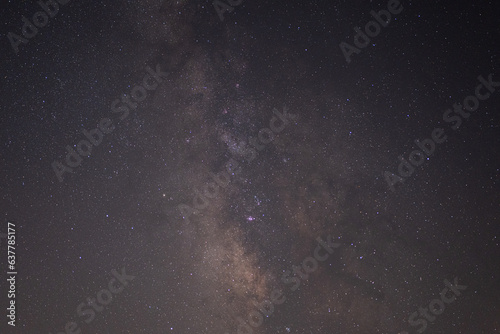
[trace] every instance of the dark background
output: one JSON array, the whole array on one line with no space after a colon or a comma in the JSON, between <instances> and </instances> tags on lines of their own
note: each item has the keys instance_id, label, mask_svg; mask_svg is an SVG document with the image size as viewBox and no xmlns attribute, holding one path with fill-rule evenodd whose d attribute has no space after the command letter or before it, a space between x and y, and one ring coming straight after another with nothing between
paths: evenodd
<instances>
[{"instance_id":1,"label":"dark background","mask_svg":"<svg viewBox=\"0 0 500 334\"><path fill-rule=\"evenodd\" d=\"M9 31L20 35L23 14L30 19L41 7L34 1L10 2L2 4L0 37L1 63L1 233L7 233L7 221L16 222L17 308L16 327L7 326L6 241L0 237L1 333L60 333L67 321L76 321L83 333L237 333L235 317L247 318L255 300L267 299L275 287L285 288L287 300L253 333L417 333L408 323L408 316L438 297L446 279L468 286L428 327L426 333L495 333L500 331L499 270L500 159L499 88L455 132L441 119L444 111L474 92L480 75L500 81L498 3L493 1L422 3L402 0L403 9L348 65L338 45L342 42L353 44L354 26L362 27L372 19L369 12L388 8L386 1L244 1L221 21L210 1L70 1L15 55L7 37ZM274 108L282 111L284 106L297 117L251 162L241 164L242 169L200 215L193 215L187 224L177 206L192 203L195 189L201 189L232 156L225 137L231 135L246 140L268 125ZM382 175L386 170L396 174L399 154L406 158L415 147L414 140L428 138L435 127L444 127L449 139L393 193ZM50 164L55 160L64 161L66 145L74 146L83 138L82 129L91 130L104 117L112 118L116 127L72 173L59 182ZM341 245L294 293L280 281L281 274L314 252L316 237L337 237ZM169 75L123 122L110 112L110 104L143 80L146 65L155 68L157 64ZM75 312L78 305L107 287L113 268L136 277L89 325Z\"/></svg>"}]
</instances>

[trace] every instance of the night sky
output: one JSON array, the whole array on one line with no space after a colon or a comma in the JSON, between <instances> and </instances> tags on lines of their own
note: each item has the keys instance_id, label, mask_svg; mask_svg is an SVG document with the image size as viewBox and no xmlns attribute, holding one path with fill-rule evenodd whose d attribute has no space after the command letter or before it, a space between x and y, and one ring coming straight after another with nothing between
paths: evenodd
<instances>
[{"instance_id":1,"label":"night sky","mask_svg":"<svg viewBox=\"0 0 500 334\"><path fill-rule=\"evenodd\" d=\"M500 30L498 1L335 1L187 0L47 1L4 1L1 12L1 110L0 333L44 334L167 333L245 334L422 333L500 333L500 156ZM8 266L9 236L15 251L15 275ZM11 301L15 301L15 321L8 318Z\"/></svg>"}]
</instances>

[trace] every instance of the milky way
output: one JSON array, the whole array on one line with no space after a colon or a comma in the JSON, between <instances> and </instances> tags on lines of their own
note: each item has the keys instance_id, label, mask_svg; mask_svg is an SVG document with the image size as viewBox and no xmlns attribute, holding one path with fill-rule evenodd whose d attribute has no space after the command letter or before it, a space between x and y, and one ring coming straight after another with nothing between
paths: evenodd
<instances>
[{"instance_id":1,"label":"milky way","mask_svg":"<svg viewBox=\"0 0 500 334\"><path fill-rule=\"evenodd\" d=\"M1 278L6 283L7 221L17 223L16 327L6 323L7 291L1 284L2 333L70 333L73 327L84 333L258 333L494 333L500 330L498 296L499 139L498 112L500 84L497 3L459 4L452 2L431 6L401 1L402 10L367 45L359 46L355 34L376 16L370 11L391 10L392 2L221 1L148 1L89 2L66 2L33 37L13 48L8 33L23 35L23 16L30 20L42 6L34 2L9 3L3 13L2 120L2 226L0 230ZM398 171L399 155L407 159L417 147L414 140L431 137L432 128L450 128L442 113L455 103L461 103L481 83L490 96L431 155L393 188L384 176ZM341 43L354 44L361 49L347 60ZM122 269L132 278L126 285L115 275ZM81 303L96 316L77 311ZM477 81L491 74L492 84ZM113 299L106 303L106 290Z\"/></svg>"}]
</instances>

